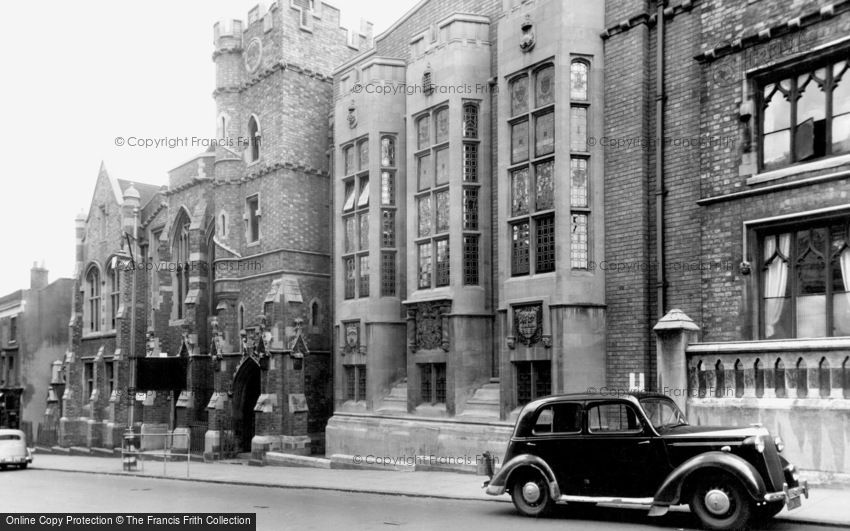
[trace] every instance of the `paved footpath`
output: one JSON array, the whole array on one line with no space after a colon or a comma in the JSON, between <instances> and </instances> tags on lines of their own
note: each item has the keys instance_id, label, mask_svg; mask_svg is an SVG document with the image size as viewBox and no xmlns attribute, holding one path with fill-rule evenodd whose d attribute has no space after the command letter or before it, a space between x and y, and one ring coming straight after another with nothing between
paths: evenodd
<instances>
[{"instance_id":1,"label":"paved footpath","mask_svg":"<svg viewBox=\"0 0 850 531\"><path fill-rule=\"evenodd\" d=\"M268 466L259 467L230 463L208 463L192 462L188 470L185 462L167 462L164 475L162 461L144 461L142 470L133 472L123 471L121 458L47 454L35 454L32 468L87 473L155 477L165 477L176 480L282 488L314 489L392 495L497 502L510 502L509 496L489 497L481 487L484 477L451 472L411 472ZM812 486L809 500L803 499L803 507L790 512L784 510L776 517L783 520L844 526L850 526L850 490Z\"/></svg>"}]
</instances>

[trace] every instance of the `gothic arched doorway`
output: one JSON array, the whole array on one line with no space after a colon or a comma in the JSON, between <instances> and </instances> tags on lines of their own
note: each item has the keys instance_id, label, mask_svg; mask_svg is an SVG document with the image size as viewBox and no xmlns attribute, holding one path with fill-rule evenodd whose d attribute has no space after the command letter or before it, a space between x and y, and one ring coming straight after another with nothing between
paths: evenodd
<instances>
[{"instance_id":1,"label":"gothic arched doorway","mask_svg":"<svg viewBox=\"0 0 850 531\"><path fill-rule=\"evenodd\" d=\"M233 385L233 407L232 416L235 435L239 449L243 452L251 452L251 441L254 435L254 408L261 393L260 384L260 369L257 363L251 358L246 358L237 370Z\"/></svg>"}]
</instances>

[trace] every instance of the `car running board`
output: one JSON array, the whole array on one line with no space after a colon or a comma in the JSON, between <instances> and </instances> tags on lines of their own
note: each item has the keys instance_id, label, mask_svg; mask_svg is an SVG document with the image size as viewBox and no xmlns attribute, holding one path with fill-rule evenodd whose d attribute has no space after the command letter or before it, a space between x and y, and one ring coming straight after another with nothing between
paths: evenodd
<instances>
[{"instance_id":1,"label":"car running board","mask_svg":"<svg viewBox=\"0 0 850 531\"><path fill-rule=\"evenodd\" d=\"M610 504L633 505L642 505L647 506L652 504L654 500L652 497L640 498L606 497L579 496L573 495L562 495L557 499L557 503L601 503Z\"/></svg>"}]
</instances>

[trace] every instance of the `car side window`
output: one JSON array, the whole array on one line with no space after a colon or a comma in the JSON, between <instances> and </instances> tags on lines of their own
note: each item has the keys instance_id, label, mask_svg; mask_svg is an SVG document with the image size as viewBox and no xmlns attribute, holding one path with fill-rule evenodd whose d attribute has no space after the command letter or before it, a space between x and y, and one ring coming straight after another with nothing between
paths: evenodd
<instances>
[{"instance_id":1,"label":"car side window","mask_svg":"<svg viewBox=\"0 0 850 531\"><path fill-rule=\"evenodd\" d=\"M576 403L565 403L561 404L553 404L540 410L534 425L533 433L537 435L541 434L558 433L577 433L581 431L581 405Z\"/></svg>"},{"instance_id":2,"label":"car side window","mask_svg":"<svg viewBox=\"0 0 850 531\"><path fill-rule=\"evenodd\" d=\"M3 434L5 435L0 435L0 440L21 440L21 436L14 434Z\"/></svg>"},{"instance_id":3,"label":"car side window","mask_svg":"<svg viewBox=\"0 0 850 531\"><path fill-rule=\"evenodd\" d=\"M591 406L588 410L588 428L591 433L601 433L605 434L618 433L636 433L641 431L642 427L634 410L629 404L615 403L606 403Z\"/></svg>"}]
</instances>

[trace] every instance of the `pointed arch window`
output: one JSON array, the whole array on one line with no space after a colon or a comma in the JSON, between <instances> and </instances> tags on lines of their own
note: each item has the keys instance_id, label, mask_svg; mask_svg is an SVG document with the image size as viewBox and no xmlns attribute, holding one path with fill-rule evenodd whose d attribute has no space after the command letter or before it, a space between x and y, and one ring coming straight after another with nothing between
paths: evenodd
<instances>
[{"instance_id":1,"label":"pointed arch window","mask_svg":"<svg viewBox=\"0 0 850 531\"><path fill-rule=\"evenodd\" d=\"M100 331L101 319L101 285L100 274L96 266L91 266L86 275L85 287L86 301L86 320L88 332L96 332Z\"/></svg>"},{"instance_id":2,"label":"pointed arch window","mask_svg":"<svg viewBox=\"0 0 850 531\"><path fill-rule=\"evenodd\" d=\"M117 266L117 264L113 264L108 271L108 275L110 298L109 303L110 329L115 330L117 327L117 321L120 304L120 295L121 285L120 270Z\"/></svg>"},{"instance_id":3,"label":"pointed arch window","mask_svg":"<svg viewBox=\"0 0 850 531\"><path fill-rule=\"evenodd\" d=\"M183 319L185 314L185 304L189 289L190 251L190 244L189 235L190 225L188 217L184 210L178 217L176 221L174 235L172 245L172 256L176 265L173 275L173 294L175 301L175 306L173 314L176 319Z\"/></svg>"}]
</instances>

